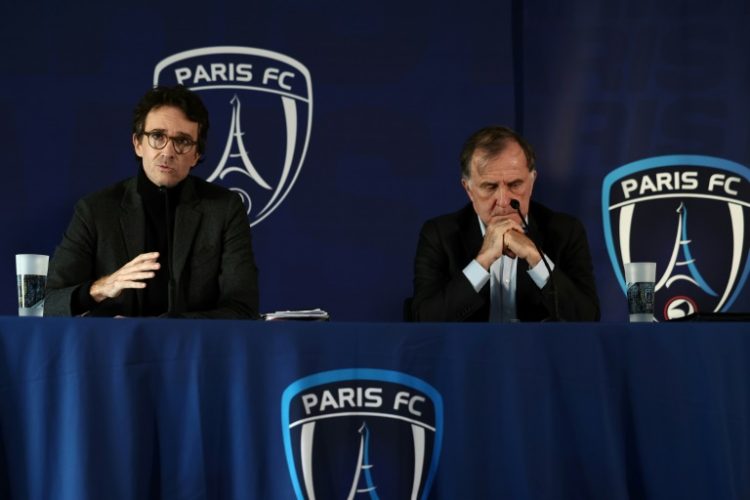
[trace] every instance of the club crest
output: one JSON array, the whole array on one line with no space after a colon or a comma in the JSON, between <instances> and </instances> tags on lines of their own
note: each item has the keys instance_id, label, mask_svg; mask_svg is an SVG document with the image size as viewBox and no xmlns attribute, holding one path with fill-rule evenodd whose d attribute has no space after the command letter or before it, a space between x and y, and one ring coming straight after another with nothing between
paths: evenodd
<instances>
[{"instance_id":1,"label":"club crest","mask_svg":"<svg viewBox=\"0 0 750 500\"><path fill-rule=\"evenodd\" d=\"M421 380L401 372L373 369L343 369L314 374L292 383L283 393L281 407L282 430L287 463L297 499L384 499L393 498L426 499L436 473L443 433L443 409L441 396L433 387Z\"/></svg>"},{"instance_id":2,"label":"club crest","mask_svg":"<svg viewBox=\"0 0 750 500\"><path fill-rule=\"evenodd\" d=\"M658 320L675 319L696 312L728 312L746 283L750 269L750 232L745 227L750 201L750 169L735 162L715 157L692 155L672 155L649 158L621 166L607 175L602 187L602 216L607 249L620 286L625 294L624 263L640 261L656 262L657 270L655 289L655 315Z\"/></svg>"},{"instance_id":3,"label":"club crest","mask_svg":"<svg viewBox=\"0 0 750 500\"><path fill-rule=\"evenodd\" d=\"M228 46L193 49L170 56L157 63L154 74L154 85L170 85L181 84L198 93L208 108L211 121L209 131L207 159L193 172L210 182L222 185L238 193L243 199L251 227L272 214L284 200L299 176L309 145L312 120L312 86L309 72L305 66L286 55L257 48Z\"/></svg>"}]
</instances>

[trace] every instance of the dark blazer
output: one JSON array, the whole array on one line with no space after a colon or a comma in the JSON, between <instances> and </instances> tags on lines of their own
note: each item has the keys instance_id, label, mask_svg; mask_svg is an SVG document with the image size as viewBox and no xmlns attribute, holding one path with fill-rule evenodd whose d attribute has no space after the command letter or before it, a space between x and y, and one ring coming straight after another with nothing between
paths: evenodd
<instances>
[{"instance_id":1,"label":"dark blazer","mask_svg":"<svg viewBox=\"0 0 750 500\"><path fill-rule=\"evenodd\" d=\"M472 205L468 204L461 210L429 220L424 225L420 233L415 261L414 292L412 304L412 316L415 321L488 321L490 301L489 282L477 293L462 271L478 253L483 241L478 219ZM593 266L583 225L573 217L552 211L540 204L531 201L528 223L532 237L555 265L550 281L540 290L528 275L528 264L523 260L519 261L517 271L517 317L523 321L541 321L555 317L555 294L560 319L567 321L594 321L599 319L600 313L593 272Z\"/></svg>"},{"instance_id":2,"label":"dark blazer","mask_svg":"<svg viewBox=\"0 0 750 500\"><path fill-rule=\"evenodd\" d=\"M173 246L174 300L170 316L217 318L258 318L258 299L257 272L252 249L250 229L242 202L236 193L189 175L185 180L175 214ZM112 273L145 251L145 215L135 176L82 199L76 204L74 216L50 262L44 316L71 316L71 299L79 285L88 284L101 277ZM105 300L89 312L93 315L110 316L139 316L142 309L143 290L125 290L118 298Z\"/></svg>"}]
</instances>

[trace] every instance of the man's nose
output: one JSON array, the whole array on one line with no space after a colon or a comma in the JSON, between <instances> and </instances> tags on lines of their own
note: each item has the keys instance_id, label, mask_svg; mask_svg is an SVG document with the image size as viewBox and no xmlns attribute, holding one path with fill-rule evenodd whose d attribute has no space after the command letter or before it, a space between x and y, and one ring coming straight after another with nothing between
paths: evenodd
<instances>
[{"instance_id":1,"label":"man's nose","mask_svg":"<svg viewBox=\"0 0 750 500\"><path fill-rule=\"evenodd\" d=\"M172 139L170 138L164 148L161 150L164 155L169 156L171 157L176 155L177 153L175 149L174 143Z\"/></svg>"},{"instance_id":2,"label":"man's nose","mask_svg":"<svg viewBox=\"0 0 750 500\"><path fill-rule=\"evenodd\" d=\"M511 198L508 188L502 185L498 187L496 194L496 204L503 208L508 208Z\"/></svg>"}]
</instances>

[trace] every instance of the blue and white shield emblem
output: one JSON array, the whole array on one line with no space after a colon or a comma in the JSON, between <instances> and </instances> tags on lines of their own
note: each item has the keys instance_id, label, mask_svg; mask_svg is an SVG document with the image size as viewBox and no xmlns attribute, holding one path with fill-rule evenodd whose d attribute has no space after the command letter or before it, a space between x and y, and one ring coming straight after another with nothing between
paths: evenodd
<instances>
[{"instance_id":1,"label":"blue and white shield emblem","mask_svg":"<svg viewBox=\"0 0 750 500\"><path fill-rule=\"evenodd\" d=\"M443 406L441 396L432 386L417 378L400 372L374 369L343 369L318 373L298 380L287 387L282 396L281 409L282 430L286 457L296 497L301 500L326 499L426 499L437 471L443 430Z\"/></svg>"},{"instance_id":2,"label":"blue and white shield emblem","mask_svg":"<svg viewBox=\"0 0 750 500\"><path fill-rule=\"evenodd\" d=\"M694 155L673 155L649 158L621 166L606 176L602 189L602 213L605 239L613 269L625 294L624 263L640 261L656 262L655 315L657 319L675 319L697 312L728 312L745 285L750 271L750 233L745 226L750 206L750 169L732 161L714 157Z\"/></svg>"},{"instance_id":3,"label":"blue and white shield emblem","mask_svg":"<svg viewBox=\"0 0 750 500\"><path fill-rule=\"evenodd\" d=\"M193 49L167 57L156 64L153 85L170 85L181 84L198 93L209 110L210 124L206 161L192 172L211 182L222 185L238 193L243 199L251 227L270 216L284 200L299 176L309 145L312 121L312 85L308 69L298 61L286 55L258 48L225 46Z\"/></svg>"}]
</instances>

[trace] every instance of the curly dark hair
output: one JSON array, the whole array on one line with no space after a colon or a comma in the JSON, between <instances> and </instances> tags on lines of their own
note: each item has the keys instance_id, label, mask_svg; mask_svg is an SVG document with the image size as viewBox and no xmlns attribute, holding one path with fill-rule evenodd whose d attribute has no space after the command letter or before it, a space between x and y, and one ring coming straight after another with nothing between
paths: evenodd
<instances>
[{"instance_id":1,"label":"curly dark hair","mask_svg":"<svg viewBox=\"0 0 750 500\"><path fill-rule=\"evenodd\" d=\"M143 137L146 117L151 110L164 106L171 106L181 109L189 120L198 123L197 151L202 158L205 151L209 126L209 117L207 109L198 95L182 85L177 85L173 87L157 86L147 91L137 104L133 112L132 133L139 138Z\"/></svg>"}]
</instances>

